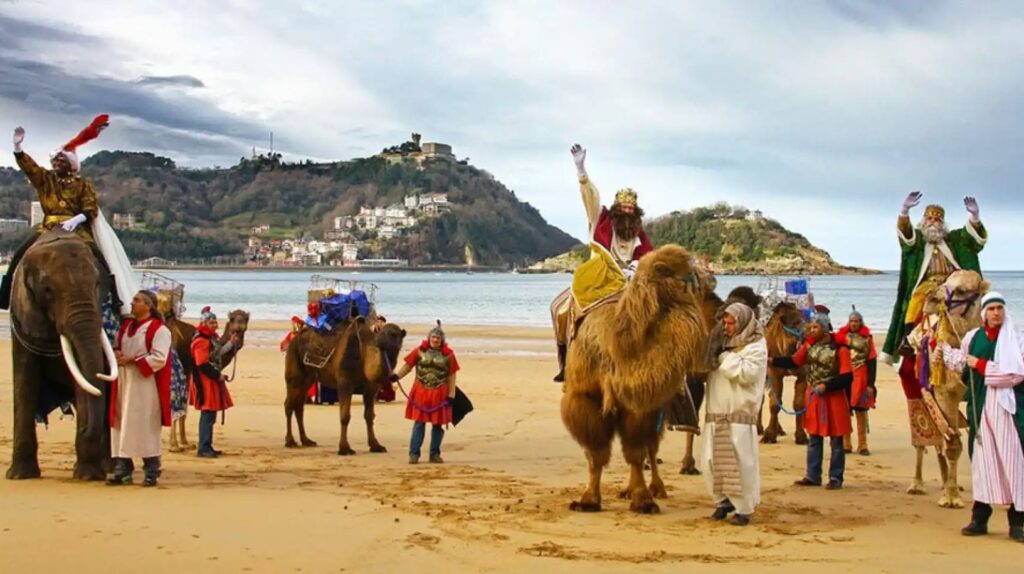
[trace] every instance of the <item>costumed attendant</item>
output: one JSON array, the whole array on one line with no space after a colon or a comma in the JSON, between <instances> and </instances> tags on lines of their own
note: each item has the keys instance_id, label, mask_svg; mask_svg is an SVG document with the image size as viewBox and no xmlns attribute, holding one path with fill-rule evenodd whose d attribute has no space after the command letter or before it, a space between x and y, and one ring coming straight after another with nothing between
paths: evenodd
<instances>
[{"instance_id":1,"label":"costumed attendant","mask_svg":"<svg viewBox=\"0 0 1024 574\"><path fill-rule=\"evenodd\" d=\"M80 176L80 163L77 156L78 147L98 137L101 131L108 126L109 116L105 114L98 116L76 136L52 153L50 157L52 171L39 166L22 148L26 132L21 126L15 129L13 138L15 161L36 191L45 217L35 229L35 234L16 250L0 285L0 309L8 309L10 304L10 290L14 272L24 254L40 235L59 226L67 231L76 233L92 247L99 262L112 277L112 297L116 316L131 315L130 306L122 302L120 295L126 296L136 292L138 287L128 259L118 239L98 208L96 192L91 181Z\"/></svg>"},{"instance_id":2,"label":"costumed attendant","mask_svg":"<svg viewBox=\"0 0 1024 574\"><path fill-rule=\"evenodd\" d=\"M171 348L172 336L156 307L156 296L148 291L139 291L131 301L132 317L121 324L115 344L115 356L119 366L118 377L111 385L110 417L111 455L115 462L114 475L107 482L111 485L131 484L134 458L142 458L145 476L143 486L156 486L160 473L161 441L161 426L171 426L170 396L171 366L168 360Z\"/></svg>"},{"instance_id":3,"label":"costumed attendant","mask_svg":"<svg viewBox=\"0 0 1024 574\"><path fill-rule=\"evenodd\" d=\"M451 400L456 396L456 377L459 367L454 351L447 345L445 335L439 320L437 326L429 332L427 339L406 356L402 365L389 379L396 383L415 368L416 372L414 383L408 397L405 417L413 422L409 453L409 464L418 464L421 454L421 448L425 438L427 422L432 424L429 449L429 462L442 463L441 446L445 431L444 426L452 422Z\"/></svg>"},{"instance_id":4,"label":"costumed attendant","mask_svg":"<svg viewBox=\"0 0 1024 574\"><path fill-rule=\"evenodd\" d=\"M201 412L199 423L199 434L197 456L205 458L216 458L223 452L213 448L213 428L216 421L217 412L222 412L232 407L233 403L227 385L227 375L221 372L220 359L223 348L233 343L229 342L222 345L217 334L218 322L216 315L207 307L202 308L201 321L191 345L191 350L194 366L193 372L192 405Z\"/></svg>"},{"instance_id":5,"label":"costumed attendant","mask_svg":"<svg viewBox=\"0 0 1024 574\"><path fill-rule=\"evenodd\" d=\"M752 309L743 303L736 302L728 306L720 322L725 339L721 351L715 358L713 368L708 378L706 394L706 417L702 457L705 470L705 482L717 506L711 518L721 521L734 511L733 524L746 525L760 500L760 477L756 423L764 392L768 353L763 330Z\"/></svg>"},{"instance_id":6,"label":"costumed attendant","mask_svg":"<svg viewBox=\"0 0 1024 574\"><path fill-rule=\"evenodd\" d=\"M843 437L851 431L849 403L847 394L853 379L849 348L839 343L830 332L831 325L828 313L820 306L816 306L816 310L805 332L807 339L791 357L772 357L772 367L794 369L805 366L808 382L805 404L804 428L809 436L806 475L794 484L801 486L820 486L822 482L822 467L825 437L830 438L831 452L827 489L832 490L841 489L844 481L845 461Z\"/></svg>"},{"instance_id":7,"label":"costumed attendant","mask_svg":"<svg viewBox=\"0 0 1024 574\"><path fill-rule=\"evenodd\" d=\"M610 258L628 279L634 274L640 258L653 249L652 244L643 229L643 211L637 204L637 194L632 188L624 188L618 191L610 208L602 207L599 191L590 180L585 167L586 150L576 143L570 150L576 167L582 200L587 217L591 243L603 248L602 254ZM577 303L570 288L559 294L551 304L551 313L556 339L560 372L553 378L557 382L564 382L564 371L573 305Z\"/></svg>"},{"instance_id":8,"label":"costumed attendant","mask_svg":"<svg viewBox=\"0 0 1024 574\"><path fill-rule=\"evenodd\" d=\"M877 363L877 354L872 334L863 321L863 317L854 307L849 317L848 323L836 333L836 341L849 348L853 378L850 396L850 406L855 416L857 425L857 453L864 456L870 455L867 439L869 429L868 410L874 408L877 395L876 385ZM851 434L844 436L844 451L852 452Z\"/></svg>"},{"instance_id":9,"label":"costumed attendant","mask_svg":"<svg viewBox=\"0 0 1024 574\"><path fill-rule=\"evenodd\" d=\"M969 425L969 451L971 459L974 504L971 521L961 532L968 537L987 534L993 504L1008 505L1009 536L1014 540L1024 543L1024 428L1024 334L1018 331L1005 307L1005 299L998 292L989 292L982 299L983 327L966 333L960 350L943 343L943 360L948 368L963 372L963 381L966 386L966 408Z\"/></svg>"}]
</instances>

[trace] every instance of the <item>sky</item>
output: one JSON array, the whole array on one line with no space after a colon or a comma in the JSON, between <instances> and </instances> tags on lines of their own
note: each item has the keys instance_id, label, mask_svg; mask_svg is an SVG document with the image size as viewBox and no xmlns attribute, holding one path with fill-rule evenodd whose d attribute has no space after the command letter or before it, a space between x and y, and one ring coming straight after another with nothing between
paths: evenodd
<instances>
[{"instance_id":1,"label":"sky","mask_svg":"<svg viewBox=\"0 0 1024 574\"><path fill-rule=\"evenodd\" d=\"M894 221L906 193L921 189L925 203L942 203L952 228L966 222L962 196L976 195L992 239L982 255L983 269L1024 269L1015 247L1024 244L1024 195L1018 190L1024 179L1024 4L1010 2L835 1L831 2L537 1L216 1L44 2L0 0L0 130L25 126L27 151L43 156L67 140L99 113L112 114L111 127L81 155L104 148L149 151L190 167L231 166L254 148L265 151L274 132L274 148L287 159L341 160L372 155L419 132L425 140L452 144L455 154L490 172L564 231L583 239L587 229L569 149L576 141L588 149L588 171L608 201L619 187L635 188L648 217L721 201L760 210L825 249L840 263L892 270L900 264ZM13 165L13 156L0 153L0 165Z\"/></svg>"}]
</instances>

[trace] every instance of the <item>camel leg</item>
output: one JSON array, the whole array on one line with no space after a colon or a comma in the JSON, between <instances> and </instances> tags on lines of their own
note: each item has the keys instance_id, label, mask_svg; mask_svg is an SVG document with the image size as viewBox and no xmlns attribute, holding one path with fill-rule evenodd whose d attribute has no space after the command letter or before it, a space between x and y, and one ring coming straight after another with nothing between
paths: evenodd
<instances>
[{"instance_id":1,"label":"camel leg","mask_svg":"<svg viewBox=\"0 0 1024 574\"><path fill-rule=\"evenodd\" d=\"M366 384L367 391L363 394L364 410L364 417L366 425L369 446L372 453L386 453L387 449L379 443L374 431L375 411L375 400L377 392L377 385ZM370 391L372 386L372 393Z\"/></svg>"},{"instance_id":2,"label":"camel leg","mask_svg":"<svg viewBox=\"0 0 1024 574\"><path fill-rule=\"evenodd\" d=\"M659 446L657 442L648 448L647 458L651 461L651 480L649 488L651 494L654 498L663 499L668 498L667 492L665 486L658 470L658 459L657 457Z\"/></svg>"},{"instance_id":3,"label":"camel leg","mask_svg":"<svg viewBox=\"0 0 1024 574\"><path fill-rule=\"evenodd\" d=\"M172 424L169 430L169 445L168 450L171 452L180 452L184 449L179 445L177 437L177 431L178 419L174 419L176 420L172 420Z\"/></svg>"},{"instance_id":4,"label":"camel leg","mask_svg":"<svg viewBox=\"0 0 1024 574\"><path fill-rule=\"evenodd\" d=\"M795 444L800 445L804 445L808 444L808 437L804 428L804 415L802 412L805 407L806 399L807 382L803 374L799 374L794 387L794 395L793 406L794 412L801 413L795 416L796 421Z\"/></svg>"},{"instance_id":5,"label":"camel leg","mask_svg":"<svg viewBox=\"0 0 1024 574\"><path fill-rule=\"evenodd\" d=\"M561 410L563 422L575 440L583 447L588 464L589 478L587 487L579 499L570 503L570 510L582 512L596 512L601 510L601 498L600 483L603 470L610 460L612 442L615 430L612 418L601 415L601 400L578 393L566 392L562 395Z\"/></svg>"},{"instance_id":6,"label":"camel leg","mask_svg":"<svg viewBox=\"0 0 1024 574\"><path fill-rule=\"evenodd\" d=\"M657 411L644 414L638 414L622 410L617 424L624 457L630 466L630 478L627 489L630 494L630 511L646 514L658 513L660 509L655 501L651 490L644 481L643 464L645 459L652 450L656 451L659 438L656 428L658 415Z\"/></svg>"},{"instance_id":7,"label":"camel leg","mask_svg":"<svg viewBox=\"0 0 1024 574\"><path fill-rule=\"evenodd\" d=\"M923 460L925 452L925 448L920 446L916 447L916 456L915 475L912 483L907 492L908 494L917 495L921 495L925 494L923 479Z\"/></svg>"},{"instance_id":8,"label":"camel leg","mask_svg":"<svg viewBox=\"0 0 1024 574\"><path fill-rule=\"evenodd\" d=\"M694 433L686 432L685 435L685 450L680 474L687 475L701 475L700 471L696 466L693 454Z\"/></svg>"},{"instance_id":9,"label":"camel leg","mask_svg":"<svg viewBox=\"0 0 1024 574\"><path fill-rule=\"evenodd\" d=\"M292 420L295 413L294 401L292 388L289 388L286 393L286 397L284 403L286 418L286 431L285 448L294 448L298 447L298 443L295 441L292 430Z\"/></svg>"},{"instance_id":10,"label":"camel leg","mask_svg":"<svg viewBox=\"0 0 1024 574\"><path fill-rule=\"evenodd\" d=\"M299 433L300 444L304 447L313 447L317 446L317 443L308 437L304 423L304 413L306 392L302 392L295 399L294 410Z\"/></svg>"},{"instance_id":11,"label":"camel leg","mask_svg":"<svg viewBox=\"0 0 1024 574\"><path fill-rule=\"evenodd\" d=\"M348 428L351 418L351 411L352 395L350 387L345 393L342 389L343 385L339 383L339 391L338 395L339 403L339 411L341 427L341 433L338 450L338 454L344 456L349 456L357 453L351 448L348 438Z\"/></svg>"},{"instance_id":12,"label":"camel leg","mask_svg":"<svg viewBox=\"0 0 1024 574\"><path fill-rule=\"evenodd\" d=\"M191 445L187 439L186 432L187 409L186 412L182 414L178 421L179 439L179 443L183 449L188 449Z\"/></svg>"},{"instance_id":13,"label":"camel leg","mask_svg":"<svg viewBox=\"0 0 1024 574\"><path fill-rule=\"evenodd\" d=\"M770 418L768 426L764 431L761 442L764 444L776 444L779 436L784 434L779 421L779 405L782 394L783 378L781 375L770 374L770 379L771 383L769 397L765 400L769 400Z\"/></svg>"},{"instance_id":14,"label":"camel leg","mask_svg":"<svg viewBox=\"0 0 1024 574\"><path fill-rule=\"evenodd\" d=\"M943 493L940 498L939 503L940 507L958 509L964 506L957 481L957 463L962 450L962 446L959 436L946 442L946 451L943 456L943 465L944 469L943 476Z\"/></svg>"}]
</instances>

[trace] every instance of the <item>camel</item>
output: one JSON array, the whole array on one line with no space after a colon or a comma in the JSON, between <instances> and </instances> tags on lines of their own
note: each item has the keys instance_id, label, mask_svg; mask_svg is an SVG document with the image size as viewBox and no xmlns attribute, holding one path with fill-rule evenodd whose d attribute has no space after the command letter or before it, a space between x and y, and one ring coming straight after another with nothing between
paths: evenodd
<instances>
[{"instance_id":1,"label":"camel","mask_svg":"<svg viewBox=\"0 0 1024 574\"><path fill-rule=\"evenodd\" d=\"M379 385L394 369L406 332L395 324L387 323L375 337L368 322L361 316L335 328L332 333L322 334L309 327L304 328L290 341L285 359L286 398L284 404L287 423L285 446L289 448L317 446L307 435L304 426L304 413L305 399L312 384L316 382L338 390L341 430L337 454L345 456L355 454L348 441L348 427L351 417L351 405L354 392L362 394L368 442L372 453L388 452L379 442L374 433L374 407ZM300 443L295 441L292 431L293 413L298 426Z\"/></svg>"},{"instance_id":2,"label":"camel","mask_svg":"<svg viewBox=\"0 0 1024 574\"><path fill-rule=\"evenodd\" d=\"M642 257L634 277L627 285L616 303L596 307L582 323L569 349L561 408L562 420L571 435L584 450L589 468L589 482L580 499L571 503L570 510L592 512L601 510L600 482L603 470L610 460L612 440L618 434L625 459L630 467L630 482L620 496L631 499L630 510L641 513L654 513L660 510L654 499L668 496L657 469L657 453L661 436L659 418L662 408L678 390L687 372L698 371L707 335L690 254L679 245L666 245ZM651 460L652 479L649 487L644 481L644 459Z\"/></svg>"},{"instance_id":3,"label":"camel","mask_svg":"<svg viewBox=\"0 0 1024 574\"><path fill-rule=\"evenodd\" d=\"M803 427L803 413L806 389L805 369L786 369L769 367L768 372L770 383L770 395L765 398L770 401L770 420L766 429L762 425L760 411L758 419L758 428L763 434L761 443L766 444L777 444L778 437L786 434L779 420L783 394L785 377L790 376L797 377L794 388L793 409L796 414L795 444L800 445L808 444L808 438ZM790 356L797 351L803 337L803 314L793 303L784 301L775 306L765 329L765 337L770 356Z\"/></svg>"},{"instance_id":4,"label":"camel","mask_svg":"<svg viewBox=\"0 0 1024 574\"><path fill-rule=\"evenodd\" d=\"M926 319L908 335L908 340L919 345L923 336L937 339L959 349L963 335L981 324L980 309L981 295L989 289L989 284L976 271L958 270L950 274L944 283L936 288L928 297L923 310ZM936 422L942 436L940 445L936 450L943 486L938 505L945 508L960 508L964 506L957 480L957 464L963 449L960 432L964 424L958 407L965 397L966 387L961 380L961 373L946 368L939 351L931 350L928 358L930 365L929 381L934 390L930 397L924 397L925 404L933 402L941 413ZM914 480L908 490L908 494L925 494L922 471L925 446L915 446L917 455Z\"/></svg>"},{"instance_id":5,"label":"camel","mask_svg":"<svg viewBox=\"0 0 1024 574\"><path fill-rule=\"evenodd\" d=\"M186 381L191 381L194 364L192 359L190 346L196 332L196 327L173 315L169 315L166 323L172 335L172 347L180 360ZM237 309L230 312L226 321L221 339L225 341L234 333L238 333L238 345L224 357L223 362L225 366L233 360L244 343L244 337L247 330L250 314L243 310ZM172 421L172 425L170 429L170 444L169 451L174 452L181 452L191 447L186 435L186 429L187 407L185 412L178 418Z\"/></svg>"}]
</instances>

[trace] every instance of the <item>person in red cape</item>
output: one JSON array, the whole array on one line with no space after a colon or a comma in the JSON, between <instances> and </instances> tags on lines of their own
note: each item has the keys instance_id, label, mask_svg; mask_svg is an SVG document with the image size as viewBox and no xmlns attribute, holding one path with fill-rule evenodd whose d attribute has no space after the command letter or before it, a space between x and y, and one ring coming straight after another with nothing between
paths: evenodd
<instances>
[{"instance_id":1,"label":"person in red cape","mask_svg":"<svg viewBox=\"0 0 1024 574\"><path fill-rule=\"evenodd\" d=\"M849 317L848 323L836 332L836 340L849 348L853 373L853 378L850 395L850 406L855 416L857 425L857 453L863 456L870 455L867 440L868 426L868 410L874 408L877 394L875 382L877 370L877 352L871 331L863 322L863 317L854 307ZM851 432L844 436L844 450L848 453L852 452Z\"/></svg>"},{"instance_id":2,"label":"person in red cape","mask_svg":"<svg viewBox=\"0 0 1024 574\"><path fill-rule=\"evenodd\" d=\"M132 317L124 320L120 327L115 344L115 356L119 367L117 379L110 385L110 418L111 454L115 464L113 476L106 482L111 485L123 485L132 483L133 458L142 458L145 476L143 486L155 486L160 475L161 439L161 426L171 426L170 394L171 370L170 355L172 336L157 308L156 296L150 291L139 291L131 301Z\"/></svg>"},{"instance_id":3,"label":"person in red cape","mask_svg":"<svg viewBox=\"0 0 1024 574\"><path fill-rule=\"evenodd\" d=\"M413 422L409 453L409 464L419 463L426 424L432 423L429 459L430 463L442 463L441 446L445 431L444 426L452 422L451 400L456 396L456 375L460 367L453 350L448 345L439 320L425 340L405 357L403 364L390 378L390 382L397 382L415 368L416 374L414 383L409 393L405 417Z\"/></svg>"},{"instance_id":4,"label":"person in red cape","mask_svg":"<svg viewBox=\"0 0 1024 574\"><path fill-rule=\"evenodd\" d=\"M643 228L643 211L637 204L638 194L631 188L623 188L618 191L610 208L602 206L599 192L590 180L585 167L586 150L575 143L570 150L576 167L582 200L587 217L588 227L592 241L607 249L615 262L628 277L632 277L642 256L653 250L652 244ZM559 367L559 372L554 378L554 382L563 382L571 310L573 305L571 289L566 289L555 298L551 305L551 312L556 339Z\"/></svg>"},{"instance_id":5,"label":"person in red cape","mask_svg":"<svg viewBox=\"0 0 1024 574\"><path fill-rule=\"evenodd\" d=\"M227 375L222 373L220 360L226 347L233 343L230 341L222 344L217 333L218 319L208 306L203 308L200 323L191 345L191 351L194 365L191 404L200 411L199 434L197 456L205 458L217 458L222 452L213 448L213 430L217 412L222 412L232 407L233 403L227 385Z\"/></svg>"},{"instance_id":6,"label":"person in red cape","mask_svg":"<svg viewBox=\"0 0 1024 574\"><path fill-rule=\"evenodd\" d=\"M830 439L831 453L827 489L832 490L841 489L844 481L845 457L842 437L851 431L849 403L847 396L853 377L849 348L833 336L827 308L819 305L805 331L806 340L791 357L772 357L771 365L777 368L806 368L808 382L804 426L809 438L807 453L807 466L805 476L794 484L802 486L821 486L822 468L825 436Z\"/></svg>"}]
</instances>

